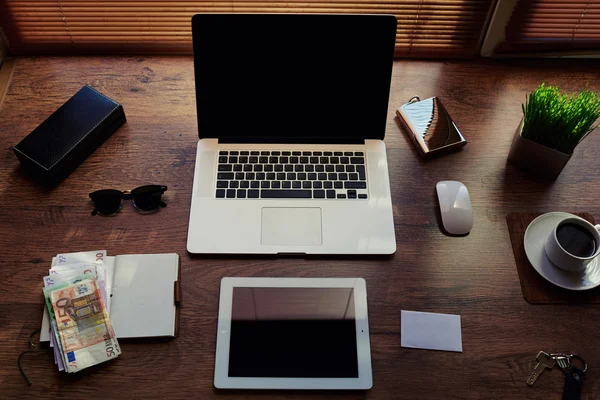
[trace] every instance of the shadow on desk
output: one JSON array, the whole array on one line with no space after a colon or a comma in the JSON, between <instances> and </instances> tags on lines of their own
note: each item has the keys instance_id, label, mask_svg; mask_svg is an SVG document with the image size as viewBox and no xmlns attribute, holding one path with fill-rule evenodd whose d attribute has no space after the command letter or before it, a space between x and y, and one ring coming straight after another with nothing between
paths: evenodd
<instances>
[{"instance_id":1,"label":"shadow on desk","mask_svg":"<svg viewBox=\"0 0 600 400\"><path fill-rule=\"evenodd\" d=\"M35 191L39 193L50 194L58 185L51 186L42 184L38 181L24 168L19 165L10 172L8 177L8 181L6 187L11 188L16 191L20 191L22 188L22 186L27 186L31 191Z\"/></svg>"},{"instance_id":2,"label":"shadow on desk","mask_svg":"<svg viewBox=\"0 0 600 400\"><path fill-rule=\"evenodd\" d=\"M253 260L264 260L287 259L325 260L334 260L338 261L351 260L390 260L394 258L394 255L365 255L357 254L339 255L333 254L329 255L325 254L285 254L281 255L269 254L223 254L217 253L195 254L187 252L188 256L193 259L217 259L240 260L248 259Z\"/></svg>"},{"instance_id":3,"label":"shadow on desk","mask_svg":"<svg viewBox=\"0 0 600 400\"><path fill-rule=\"evenodd\" d=\"M175 337L148 337L146 338L119 338L118 341L121 344L149 344L164 343L168 343L178 338Z\"/></svg>"},{"instance_id":4,"label":"shadow on desk","mask_svg":"<svg viewBox=\"0 0 600 400\"><path fill-rule=\"evenodd\" d=\"M539 205L548 203L548 197L552 191L553 187L557 181L551 181L545 180L536 176L530 172L522 170L507 161L503 172L500 178L500 186L503 204L509 204L518 198L519 203L528 208L535 207Z\"/></svg>"},{"instance_id":5,"label":"shadow on desk","mask_svg":"<svg viewBox=\"0 0 600 400\"><path fill-rule=\"evenodd\" d=\"M260 398L280 398L282 395L288 398L305 397L314 398L320 396L324 397L326 396L330 397L333 395L346 398L361 399L366 399L368 391L350 390L260 390L238 389L217 389L213 387L213 393L217 395L236 395L245 398L249 396L256 396ZM352 398L348 396L353 395Z\"/></svg>"}]
</instances>

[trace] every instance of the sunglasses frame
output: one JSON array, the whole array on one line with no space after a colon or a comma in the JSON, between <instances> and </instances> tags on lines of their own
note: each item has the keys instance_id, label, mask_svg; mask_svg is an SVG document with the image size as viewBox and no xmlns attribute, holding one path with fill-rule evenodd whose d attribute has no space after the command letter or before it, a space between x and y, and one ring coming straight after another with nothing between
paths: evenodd
<instances>
[{"instance_id":1,"label":"sunglasses frame","mask_svg":"<svg viewBox=\"0 0 600 400\"><path fill-rule=\"evenodd\" d=\"M165 207L168 205L162 200L162 196L166 190L167 192L167 186L163 185L144 185L131 190L121 191L114 189L104 189L95 191L89 194L90 199L94 202L95 209L90 213L94 215L113 216L119 213L123 207L123 200L132 200L133 205L137 211L143 214L150 214L158 211L161 207ZM157 207L150 210L143 210L135 203L135 191L147 188L155 188L155 192L150 193L156 193L160 192L161 198L159 205ZM108 190L120 193L120 203L116 211L111 214L104 214L99 212L96 204L98 195L103 192Z\"/></svg>"}]
</instances>

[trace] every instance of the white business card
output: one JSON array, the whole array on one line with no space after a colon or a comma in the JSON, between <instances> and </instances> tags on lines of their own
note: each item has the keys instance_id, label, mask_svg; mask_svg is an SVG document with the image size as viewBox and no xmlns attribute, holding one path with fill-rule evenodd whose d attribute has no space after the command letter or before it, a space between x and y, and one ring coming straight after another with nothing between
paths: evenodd
<instances>
[{"instance_id":1,"label":"white business card","mask_svg":"<svg viewBox=\"0 0 600 400\"><path fill-rule=\"evenodd\" d=\"M418 312L401 310L401 347L428 349L449 351L462 352L461 320L459 315Z\"/></svg>"}]
</instances>

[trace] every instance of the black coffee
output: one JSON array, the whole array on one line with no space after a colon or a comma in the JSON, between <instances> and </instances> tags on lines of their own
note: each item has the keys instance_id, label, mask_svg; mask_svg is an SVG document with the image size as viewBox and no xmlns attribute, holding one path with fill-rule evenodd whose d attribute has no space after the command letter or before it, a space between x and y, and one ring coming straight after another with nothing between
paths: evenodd
<instances>
[{"instance_id":1,"label":"black coffee","mask_svg":"<svg viewBox=\"0 0 600 400\"><path fill-rule=\"evenodd\" d=\"M556 233L559 244L569 253L578 257L588 257L594 254L597 245L594 236L586 228L574 223L566 223L558 226Z\"/></svg>"}]
</instances>

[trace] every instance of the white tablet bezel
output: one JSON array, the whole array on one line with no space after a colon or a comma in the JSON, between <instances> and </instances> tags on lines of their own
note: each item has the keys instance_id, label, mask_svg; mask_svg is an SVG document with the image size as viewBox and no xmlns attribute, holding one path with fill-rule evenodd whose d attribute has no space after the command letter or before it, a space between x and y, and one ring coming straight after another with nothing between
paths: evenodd
<instances>
[{"instance_id":1,"label":"white tablet bezel","mask_svg":"<svg viewBox=\"0 0 600 400\"><path fill-rule=\"evenodd\" d=\"M354 389L364 390L372 388L372 375L368 319L366 285L365 280L361 278L223 278L221 282L215 363L214 386L221 389L330 389L343 390ZM231 317L232 309L232 296L234 287L321 288L354 288L354 293L358 371L358 378L253 378L228 377Z\"/></svg>"}]
</instances>

